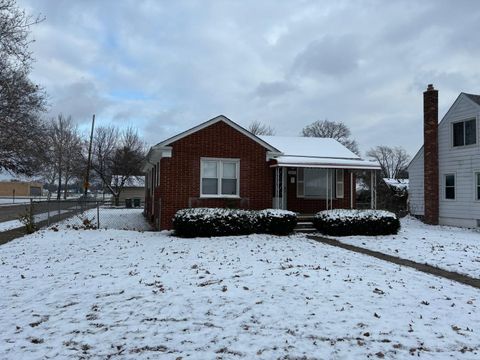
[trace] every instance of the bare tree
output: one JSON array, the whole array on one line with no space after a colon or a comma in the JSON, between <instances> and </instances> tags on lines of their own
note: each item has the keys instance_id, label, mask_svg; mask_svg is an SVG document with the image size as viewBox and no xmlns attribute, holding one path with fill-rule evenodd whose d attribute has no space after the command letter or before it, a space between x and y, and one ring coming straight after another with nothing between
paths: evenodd
<instances>
[{"instance_id":1,"label":"bare tree","mask_svg":"<svg viewBox=\"0 0 480 360\"><path fill-rule=\"evenodd\" d=\"M146 149L145 143L141 139L136 129L132 128L128 128L121 133L116 127L108 127L97 131L94 137L94 149L92 167L101 179L104 185L114 197L116 206L119 202L119 197L124 187L130 179L141 175L141 168L145 157Z\"/></svg>"},{"instance_id":2,"label":"bare tree","mask_svg":"<svg viewBox=\"0 0 480 360\"><path fill-rule=\"evenodd\" d=\"M77 127L73 122L71 116L66 117L60 113L57 118L51 118L48 130L48 158L51 160L47 163L47 167L56 175L57 181L57 199L61 199L62 181L63 181L64 198L66 198L68 184L72 177L78 174L83 165L82 150L82 141L79 135Z\"/></svg>"},{"instance_id":3,"label":"bare tree","mask_svg":"<svg viewBox=\"0 0 480 360\"><path fill-rule=\"evenodd\" d=\"M111 126L100 127L96 128L93 139L92 160L92 167L102 181L103 196L105 195L106 183L110 183L112 174L108 171L111 163L111 159L112 159L120 141L120 133L117 127L110 125ZM103 174L103 178L99 174Z\"/></svg>"},{"instance_id":4,"label":"bare tree","mask_svg":"<svg viewBox=\"0 0 480 360\"><path fill-rule=\"evenodd\" d=\"M351 138L351 132L349 128L342 122L335 122L327 120L321 121L316 121L309 125L303 128L301 135L307 137L317 137L332 138L338 141L354 153L358 155L360 154L357 142Z\"/></svg>"},{"instance_id":5,"label":"bare tree","mask_svg":"<svg viewBox=\"0 0 480 360\"><path fill-rule=\"evenodd\" d=\"M390 178L397 179L404 174L408 165L410 158L405 149L399 146L395 147L383 146L378 146L371 149L366 153L367 156L377 160L380 164L382 172L382 176L385 178Z\"/></svg>"},{"instance_id":6,"label":"bare tree","mask_svg":"<svg viewBox=\"0 0 480 360\"><path fill-rule=\"evenodd\" d=\"M0 169L18 173L24 173L30 175L39 168L43 148L42 144L44 125L39 115L45 108L45 94L39 86L32 83L28 77L33 59L32 54L29 50L31 27L43 20L39 17L33 17L28 15L16 5L15 0L0 0L0 136Z\"/></svg>"},{"instance_id":7,"label":"bare tree","mask_svg":"<svg viewBox=\"0 0 480 360\"><path fill-rule=\"evenodd\" d=\"M275 135L275 131L273 128L258 121L253 121L248 127L248 129L252 134L257 135L266 135L270 136Z\"/></svg>"}]
</instances>

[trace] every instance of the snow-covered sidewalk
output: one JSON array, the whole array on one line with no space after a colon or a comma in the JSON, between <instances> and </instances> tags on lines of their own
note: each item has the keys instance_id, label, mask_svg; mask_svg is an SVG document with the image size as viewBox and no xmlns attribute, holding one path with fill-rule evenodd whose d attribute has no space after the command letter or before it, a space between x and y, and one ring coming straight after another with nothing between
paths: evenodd
<instances>
[{"instance_id":1,"label":"snow-covered sidewalk","mask_svg":"<svg viewBox=\"0 0 480 360\"><path fill-rule=\"evenodd\" d=\"M443 269L468 275L480 279L480 231L453 227L427 225L412 217L401 218L401 229L397 235L370 237L364 236L334 237L339 241L406 259L439 267Z\"/></svg>"},{"instance_id":2,"label":"snow-covered sidewalk","mask_svg":"<svg viewBox=\"0 0 480 360\"><path fill-rule=\"evenodd\" d=\"M0 320L2 327L0 338L0 358L45 358L144 359L164 356L169 359L256 358L262 359L331 358L406 358L419 354L423 359L454 358L475 359L479 357L480 331L480 292L475 289L340 249L319 244L301 236L279 237L260 235L237 237L196 239L179 239L164 233L111 230L76 231L72 230L48 230L15 240L0 247Z\"/></svg>"}]
</instances>

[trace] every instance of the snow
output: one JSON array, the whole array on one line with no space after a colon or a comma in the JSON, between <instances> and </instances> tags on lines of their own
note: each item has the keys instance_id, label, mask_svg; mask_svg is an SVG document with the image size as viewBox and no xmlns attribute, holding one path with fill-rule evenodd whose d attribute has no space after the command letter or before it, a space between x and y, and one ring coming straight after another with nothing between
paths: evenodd
<instances>
[{"instance_id":1,"label":"snow","mask_svg":"<svg viewBox=\"0 0 480 360\"><path fill-rule=\"evenodd\" d=\"M397 235L379 236L374 237L364 236L336 237L336 239L342 242L362 247L407 259L439 267L446 270L457 272L480 278L480 231L476 230L442 226L427 225L412 217L401 218L401 229Z\"/></svg>"},{"instance_id":2,"label":"snow","mask_svg":"<svg viewBox=\"0 0 480 360\"><path fill-rule=\"evenodd\" d=\"M126 188L135 187L139 187L143 188L145 185L145 176L129 176L125 181L124 187ZM115 186L121 182L121 175L113 175L112 178L111 182L111 186Z\"/></svg>"},{"instance_id":3,"label":"snow","mask_svg":"<svg viewBox=\"0 0 480 360\"><path fill-rule=\"evenodd\" d=\"M272 136L259 136L259 138L281 151L284 155L289 156L314 157L328 157L335 158L360 159L360 157L352 152L336 140L331 138L305 137L294 137Z\"/></svg>"},{"instance_id":4,"label":"snow","mask_svg":"<svg viewBox=\"0 0 480 360\"><path fill-rule=\"evenodd\" d=\"M330 168L339 168L346 169L344 168L379 170L380 166L377 162L365 160L355 160L335 158L307 157L289 156L279 156L275 158L279 166L288 167L314 167L321 168L325 167Z\"/></svg>"},{"instance_id":5,"label":"snow","mask_svg":"<svg viewBox=\"0 0 480 360\"><path fill-rule=\"evenodd\" d=\"M148 231L153 230L143 215L143 209L134 209L101 207L99 208L100 228L104 229L133 230L140 231ZM73 226L77 227L82 226L84 219L91 220L94 225L97 226L97 208L86 211L62 222L57 226L61 229L66 229Z\"/></svg>"},{"instance_id":6,"label":"snow","mask_svg":"<svg viewBox=\"0 0 480 360\"><path fill-rule=\"evenodd\" d=\"M46 197L18 197L16 196L14 200L13 197L9 196L11 197L4 197L0 198L0 206L6 206L19 205L23 204L30 203L30 199L31 199L36 202L41 201L45 201L49 199Z\"/></svg>"},{"instance_id":7,"label":"snow","mask_svg":"<svg viewBox=\"0 0 480 360\"><path fill-rule=\"evenodd\" d=\"M6 231L22 227L24 226L21 221L17 220L12 220L8 221L0 222L0 232ZM50 212L50 216L56 216L61 214L68 213L74 211L75 207L70 209L58 210L52 211ZM48 212L38 214L34 215L34 221L37 222L43 221L48 219Z\"/></svg>"},{"instance_id":8,"label":"snow","mask_svg":"<svg viewBox=\"0 0 480 360\"><path fill-rule=\"evenodd\" d=\"M47 230L15 240L0 247L0 321L2 325L0 336L0 358L124 359L175 358L210 359L216 358L261 359L285 359L408 358L413 355L426 359L450 358L475 359L479 358L480 330L479 293L476 289L306 239L300 236L284 237L257 235L224 238L180 239L165 233L106 230L79 231L69 230Z\"/></svg>"},{"instance_id":9,"label":"snow","mask_svg":"<svg viewBox=\"0 0 480 360\"><path fill-rule=\"evenodd\" d=\"M409 186L409 179L399 179L387 178L383 178L383 180L388 186L401 190L408 190Z\"/></svg>"},{"instance_id":10,"label":"snow","mask_svg":"<svg viewBox=\"0 0 480 360\"><path fill-rule=\"evenodd\" d=\"M321 211L315 214L315 217L326 219L335 220L347 220L360 219L364 220L366 219L370 219L391 218L395 219L398 217L393 213L388 211L382 210L378 210L368 209L364 210L350 209L334 209L328 210Z\"/></svg>"}]
</instances>

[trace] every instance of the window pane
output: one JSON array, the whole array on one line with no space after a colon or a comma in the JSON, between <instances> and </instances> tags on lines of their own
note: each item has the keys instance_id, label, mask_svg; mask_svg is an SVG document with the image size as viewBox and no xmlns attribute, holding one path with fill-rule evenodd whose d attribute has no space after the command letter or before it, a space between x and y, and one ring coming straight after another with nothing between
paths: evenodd
<instances>
[{"instance_id":1,"label":"window pane","mask_svg":"<svg viewBox=\"0 0 480 360\"><path fill-rule=\"evenodd\" d=\"M217 162L215 161L202 161L202 165L203 175L204 178L217 178Z\"/></svg>"},{"instance_id":2,"label":"window pane","mask_svg":"<svg viewBox=\"0 0 480 360\"><path fill-rule=\"evenodd\" d=\"M480 200L480 186L477 186L477 200Z\"/></svg>"},{"instance_id":3,"label":"window pane","mask_svg":"<svg viewBox=\"0 0 480 360\"><path fill-rule=\"evenodd\" d=\"M479 185L480 187L480 173L475 174L477 175L477 181L476 179L477 183L476 183L478 187Z\"/></svg>"},{"instance_id":4,"label":"window pane","mask_svg":"<svg viewBox=\"0 0 480 360\"><path fill-rule=\"evenodd\" d=\"M448 199L455 199L455 188L453 187L446 187L445 190L445 198Z\"/></svg>"},{"instance_id":5,"label":"window pane","mask_svg":"<svg viewBox=\"0 0 480 360\"><path fill-rule=\"evenodd\" d=\"M336 197L339 198L343 198L344 196L344 174L343 169L340 169L336 170Z\"/></svg>"},{"instance_id":6,"label":"window pane","mask_svg":"<svg viewBox=\"0 0 480 360\"><path fill-rule=\"evenodd\" d=\"M236 195L237 193L237 180L235 179L222 179L222 194L225 195Z\"/></svg>"},{"instance_id":7,"label":"window pane","mask_svg":"<svg viewBox=\"0 0 480 360\"><path fill-rule=\"evenodd\" d=\"M236 173L236 163L228 162L224 162L223 165L223 178L230 179L235 179L237 178Z\"/></svg>"},{"instance_id":8,"label":"window pane","mask_svg":"<svg viewBox=\"0 0 480 360\"><path fill-rule=\"evenodd\" d=\"M460 123L454 123L453 126L453 146L463 146L464 144L464 123L462 122L458 122Z\"/></svg>"},{"instance_id":9,"label":"window pane","mask_svg":"<svg viewBox=\"0 0 480 360\"><path fill-rule=\"evenodd\" d=\"M211 194L217 194L218 192L218 181L217 179L203 178L202 181L202 194L206 195Z\"/></svg>"},{"instance_id":10,"label":"window pane","mask_svg":"<svg viewBox=\"0 0 480 360\"><path fill-rule=\"evenodd\" d=\"M307 196L314 196L319 197L326 198L327 182L327 171L324 169L304 169L304 190L305 188L304 195Z\"/></svg>"},{"instance_id":11,"label":"window pane","mask_svg":"<svg viewBox=\"0 0 480 360\"><path fill-rule=\"evenodd\" d=\"M455 186L455 179L454 175L446 175L445 178L445 185L448 186Z\"/></svg>"},{"instance_id":12,"label":"window pane","mask_svg":"<svg viewBox=\"0 0 480 360\"><path fill-rule=\"evenodd\" d=\"M476 142L476 120L474 119L465 122L465 145L475 144Z\"/></svg>"}]
</instances>

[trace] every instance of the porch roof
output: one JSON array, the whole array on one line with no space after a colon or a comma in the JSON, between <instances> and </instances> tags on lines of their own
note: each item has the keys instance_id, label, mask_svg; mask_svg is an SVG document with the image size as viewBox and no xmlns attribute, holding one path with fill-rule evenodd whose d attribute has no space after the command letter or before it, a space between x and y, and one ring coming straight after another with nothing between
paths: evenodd
<instances>
[{"instance_id":1,"label":"porch roof","mask_svg":"<svg viewBox=\"0 0 480 360\"><path fill-rule=\"evenodd\" d=\"M278 149L281 153L272 154L271 158L272 162L271 167L300 167L323 168L354 169L381 170L381 168L378 162L365 160L351 151L336 140L329 138L303 137L260 136L261 139Z\"/></svg>"},{"instance_id":2,"label":"porch roof","mask_svg":"<svg viewBox=\"0 0 480 360\"><path fill-rule=\"evenodd\" d=\"M320 168L354 169L362 170L380 170L381 168L378 162L359 159L330 158L314 157L288 156L280 156L273 159L271 167L297 167Z\"/></svg>"}]
</instances>

